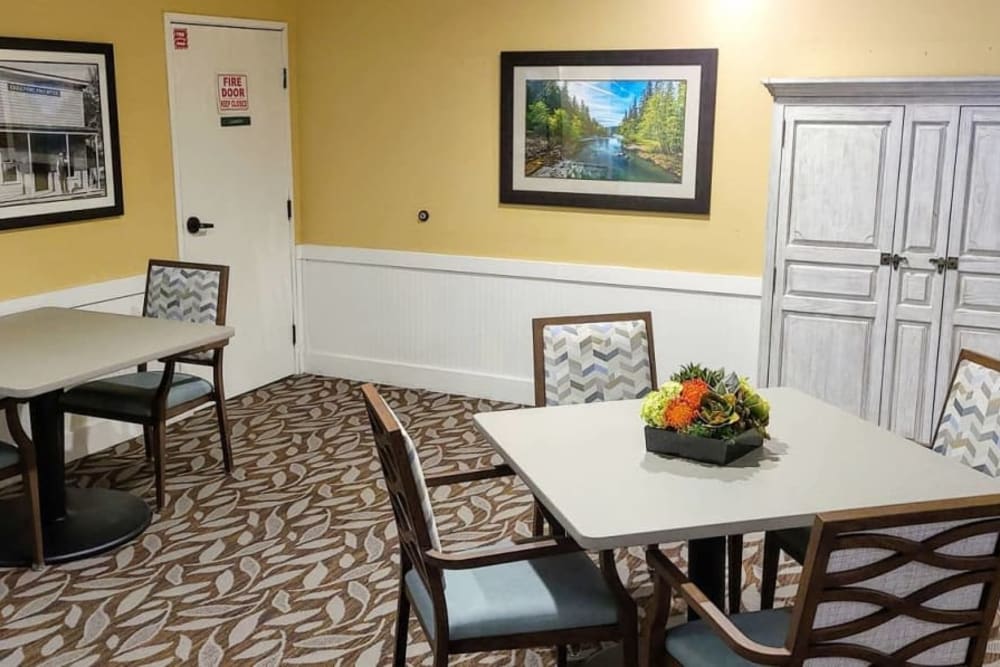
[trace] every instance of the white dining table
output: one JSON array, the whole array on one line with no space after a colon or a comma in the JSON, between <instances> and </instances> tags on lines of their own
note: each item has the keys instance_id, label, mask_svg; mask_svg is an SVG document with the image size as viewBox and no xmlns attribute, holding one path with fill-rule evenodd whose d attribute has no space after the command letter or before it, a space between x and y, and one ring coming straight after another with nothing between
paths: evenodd
<instances>
[{"instance_id":1,"label":"white dining table","mask_svg":"<svg viewBox=\"0 0 1000 667\"><path fill-rule=\"evenodd\" d=\"M148 362L166 358L197 348L227 342L234 334L232 327L59 308L42 308L0 317L0 396L28 401L32 438L36 449L45 556L46 562L58 563L91 556L131 540L148 526L152 516L144 500L132 494L114 489L65 487L64 415L58 403L63 389ZM30 536L22 498L0 500L0 566L28 564L31 560Z\"/></svg>"},{"instance_id":2,"label":"white dining table","mask_svg":"<svg viewBox=\"0 0 1000 667\"><path fill-rule=\"evenodd\" d=\"M725 536L812 525L816 513L998 493L999 481L792 388L762 389L771 406L770 438L758 449L724 467L646 452L639 401L622 401L480 413L474 416L477 426L545 507L582 547L595 551L689 540L690 575L721 608L724 590Z\"/></svg>"}]
</instances>

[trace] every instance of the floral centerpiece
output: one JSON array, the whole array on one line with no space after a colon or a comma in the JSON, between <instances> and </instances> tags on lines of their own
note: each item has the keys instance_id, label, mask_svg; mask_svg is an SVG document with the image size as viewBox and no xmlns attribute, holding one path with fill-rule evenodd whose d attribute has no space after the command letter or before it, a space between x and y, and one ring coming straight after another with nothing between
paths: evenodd
<instances>
[{"instance_id":1,"label":"floral centerpiece","mask_svg":"<svg viewBox=\"0 0 1000 667\"><path fill-rule=\"evenodd\" d=\"M767 435L770 407L747 380L722 369L707 369L695 363L683 367L658 389L647 394L642 404L641 415L646 425L646 450L715 463L728 463L761 446Z\"/></svg>"}]
</instances>

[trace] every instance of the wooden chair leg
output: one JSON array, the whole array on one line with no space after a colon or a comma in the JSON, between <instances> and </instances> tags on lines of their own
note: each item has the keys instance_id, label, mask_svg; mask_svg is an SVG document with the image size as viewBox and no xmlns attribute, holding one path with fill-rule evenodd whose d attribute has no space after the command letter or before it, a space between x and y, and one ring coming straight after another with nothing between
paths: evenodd
<instances>
[{"instance_id":1,"label":"wooden chair leg","mask_svg":"<svg viewBox=\"0 0 1000 667\"><path fill-rule=\"evenodd\" d=\"M568 651L566 645L560 645L556 647L556 663L557 667L567 667L568 663Z\"/></svg>"},{"instance_id":2,"label":"wooden chair leg","mask_svg":"<svg viewBox=\"0 0 1000 667\"><path fill-rule=\"evenodd\" d=\"M433 667L448 667L449 661L449 656L446 643L442 642L442 644L436 645L434 648Z\"/></svg>"},{"instance_id":3,"label":"wooden chair leg","mask_svg":"<svg viewBox=\"0 0 1000 667\"><path fill-rule=\"evenodd\" d=\"M743 535L730 535L727 540L728 548L728 579L729 613L734 614L739 613L741 608L742 580L743 554Z\"/></svg>"},{"instance_id":4,"label":"wooden chair leg","mask_svg":"<svg viewBox=\"0 0 1000 667\"><path fill-rule=\"evenodd\" d=\"M233 466L232 455L230 431L227 412L224 398L221 394L216 396L215 408L216 412L222 448L224 468L227 474L232 473Z\"/></svg>"},{"instance_id":5,"label":"wooden chair leg","mask_svg":"<svg viewBox=\"0 0 1000 667\"><path fill-rule=\"evenodd\" d=\"M395 629L395 646L393 660L393 667L405 667L408 636L409 614L409 600L406 594L405 587L405 580L401 571L398 595L397 615Z\"/></svg>"},{"instance_id":6,"label":"wooden chair leg","mask_svg":"<svg viewBox=\"0 0 1000 667\"><path fill-rule=\"evenodd\" d=\"M545 518L539 502L534 499L533 510L532 535L537 537L544 535L545 529Z\"/></svg>"},{"instance_id":7,"label":"wooden chair leg","mask_svg":"<svg viewBox=\"0 0 1000 667\"><path fill-rule=\"evenodd\" d=\"M154 456L156 503L157 511L161 513L165 505L165 421L160 421L152 427Z\"/></svg>"},{"instance_id":8,"label":"wooden chair leg","mask_svg":"<svg viewBox=\"0 0 1000 667\"><path fill-rule=\"evenodd\" d=\"M42 569L45 565L44 554L44 545L39 494L37 466L33 443L26 447L22 446L20 452L22 459L23 469L22 474L25 493L29 507L29 518L31 525L33 562L31 567L36 570Z\"/></svg>"},{"instance_id":9,"label":"wooden chair leg","mask_svg":"<svg viewBox=\"0 0 1000 667\"><path fill-rule=\"evenodd\" d=\"M154 458L153 433L153 428L147 425L143 425L143 436L146 460L151 462Z\"/></svg>"},{"instance_id":10,"label":"wooden chair leg","mask_svg":"<svg viewBox=\"0 0 1000 667\"><path fill-rule=\"evenodd\" d=\"M766 533L764 538L761 584L761 610L772 609L774 604L777 576L781 551L778 543L771 533Z\"/></svg>"},{"instance_id":11,"label":"wooden chair leg","mask_svg":"<svg viewBox=\"0 0 1000 667\"><path fill-rule=\"evenodd\" d=\"M653 577L653 593L647 606L645 623L646 625L643 640L644 664L650 667L664 667L669 663L665 648L666 626L668 621L672 594L670 587L658 576L654 572Z\"/></svg>"}]
</instances>

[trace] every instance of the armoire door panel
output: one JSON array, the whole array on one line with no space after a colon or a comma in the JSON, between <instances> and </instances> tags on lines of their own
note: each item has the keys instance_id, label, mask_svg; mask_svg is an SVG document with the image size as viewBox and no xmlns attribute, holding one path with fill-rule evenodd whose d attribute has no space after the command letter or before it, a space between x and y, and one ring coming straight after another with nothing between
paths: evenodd
<instances>
[{"instance_id":1,"label":"armoire door panel","mask_svg":"<svg viewBox=\"0 0 1000 667\"><path fill-rule=\"evenodd\" d=\"M786 281L786 296L802 296L837 297L847 299L859 299L871 301L875 299L876 271L873 267L860 267L807 264L789 262L787 266Z\"/></svg>"},{"instance_id":2,"label":"armoire door panel","mask_svg":"<svg viewBox=\"0 0 1000 667\"><path fill-rule=\"evenodd\" d=\"M960 111L956 106L912 105L906 107L900 168L900 179L892 251L901 257L898 268L892 272L886 299L889 305L882 384L882 425L905 437L928 443L933 421L937 350L944 285L944 278L932 260L946 255Z\"/></svg>"},{"instance_id":3,"label":"armoire door panel","mask_svg":"<svg viewBox=\"0 0 1000 667\"><path fill-rule=\"evenodd\" d=\"M845 247L877 248L880 240L880 227L886 222L881 213L882 191L880 187L887 160L887 135L891 126L889 122L882 120L846 123L839 119L801 119L793 123L792 171L796 175L790 183L790 201L787 241L791 244L800 244Z\"/></svg>"},{"instance_id":4,"label":"armoire door panel","mask_svg":"<svg viewBox=\"0 0 1000 667\"><path fill-rule=\"evenodd\" d=\"M939 409L948 388L950 372L961 349L966 348L992 356L1000 356L1000 157L1000 107L963 107L961 113L958 154L949 238L948 255L957 258L957 268L946 270L938 365L939 369L936 390L936 404Z\"/></svg>"},{"instance_id":5,"label":"armoire door panel","mask_svg":"<svg viewBox=\"0 0 1000 667\"><path fill-rule=\"evenodd\" d=\"M892 338L894 342L893 357L901 362L892 367L890 385L883 390L887 398L887 409L888 427L903 436L917 439L925 434L929 417L933 411L933 392L927 390L927 376L933 377L933 365L935 361L935 346L931 344L932 326L924 322L908 322L897 318Z\"/></svg>"},{"instance_id":6,"label":"armoire door panel","mask_svg":"<svg viewBox=\"0 0 1000 667\"><path fill-rule=\"evenodd\" d=\"M792 106L785 109L775 237L775 281L772 301L767 383L793 386L868 419L878 420L887 305L885 299L891 267L880 264L880 255L891 248L903 120L903 107Z\"/></svg>"},{"instance_id":7,"label":"armoire door panel","mask_svg":"<svg viewBox=\"0 0 1000 667\"><path fill-rule=\"evenodd\" d=\"M914 120L909 127L909 141L904 140L904 169L905 189L901 198L902 210L897 216L897 225L903 222L902 247L903 252L916 252L933 253L938 249L942 200L946 205L951 201L946 192L942 199L942 189L951 179L949 172L953 171L957 125L957 109L935 107L941 115L938 120L931 120L925 109L922 115L926 120Z\"/></svg>"},{"instance_id":8,"label":"armoire door panel","mask_svg":"<svg viewBox=\"0 0 1000 667\"><path fill-rule=\"evenodd\" d=\"M865 414L871 387L867 381L867 371L872 343L873 320L794 312L784 312L781 330L780 371L777 384L795 387L854 414ZM823 354L817 354L818 349L823 350Z\"/></svg>"}]
</instances>

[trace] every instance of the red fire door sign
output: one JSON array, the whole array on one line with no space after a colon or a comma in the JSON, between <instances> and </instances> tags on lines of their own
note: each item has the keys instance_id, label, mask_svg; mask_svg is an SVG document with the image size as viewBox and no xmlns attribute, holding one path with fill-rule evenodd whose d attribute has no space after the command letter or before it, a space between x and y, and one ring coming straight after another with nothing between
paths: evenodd
<instances>
[{"instance_id":1,"label":"red fire door sign","mask_svg":"<svg viewBox=\"0 0 1000 667\"><path fill-rule=\"evenodd\" d=\"M189 45L188 36L188 28L175 27L172 32L173 36L173 45L176 50L180 50L187 49Z\"/></svg>"},{"instance_id":2,"label":"red fire door sign","mask_svg":"<svg viewBox=\"0 0 1000 667\"><path fill-rule=\"evenodd\" d=\"M247 75L235 73L220 73L218 77L218 109L220 113L233 112L245 112L249 110L249 103Z\"/></svg>"}]
</instances>

